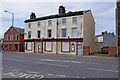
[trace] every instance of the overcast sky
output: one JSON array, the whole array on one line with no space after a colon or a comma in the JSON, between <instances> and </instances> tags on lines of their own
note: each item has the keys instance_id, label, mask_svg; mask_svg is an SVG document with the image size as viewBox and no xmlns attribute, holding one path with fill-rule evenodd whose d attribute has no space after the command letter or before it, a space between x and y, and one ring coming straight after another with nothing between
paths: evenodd
<instances>
[{"instance_id":1,"label":"overcast sky","mask_svg":"<svg viewBox=\"0 0 120 80\"><path fill-rule=\"evenodd\" d=\"M10 11L8 12L13 12L15 15L15 20L14 25L15 27L19 27L24 28L24 20L29 18L31 12L35 12L37 17L40 17L50 15L58 14L58 9L60 5L61 5L65 6L66 12L70 11L75 12L73 11L78 11L91 9L93 16L95 20L95 31L96 35L101 34L101 32L106 31L110 32L114 32L114 34L116 30L115 29L115 9L116 5L115 2L111 1L112 2L86 2L88 1L84 2L55 2L57 1L53 2L31 2L33 1L27 2L14 2L15 1L13 0L13 2L7 2L8 1L2 2L2 4L0 6L1 10L2 8L1 14L2 12L2 16L0 13L0 17L2 20L2 24L0 20L0 26L2 26L0 30L0 36L4 34L3 33L11 26L11 14L3 12L6 10Z\"/></svg>"}]
</instances>

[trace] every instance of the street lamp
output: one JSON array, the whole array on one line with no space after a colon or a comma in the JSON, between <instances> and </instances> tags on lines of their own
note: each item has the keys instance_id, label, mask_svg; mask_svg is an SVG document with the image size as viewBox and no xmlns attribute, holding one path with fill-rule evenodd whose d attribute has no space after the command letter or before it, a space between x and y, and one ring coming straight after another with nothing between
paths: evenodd
<instances>
[{"instance_id":1,"label":"street lamp","mask_svg":"<svg viewBox=\"0 0 120 80\"><path fill-rule=\"evenodd\" d=\"M10 12L6 10L3 12L6 12L12 14L12 28L14 24L14 13Z\"/></svg>"}]
</instances>

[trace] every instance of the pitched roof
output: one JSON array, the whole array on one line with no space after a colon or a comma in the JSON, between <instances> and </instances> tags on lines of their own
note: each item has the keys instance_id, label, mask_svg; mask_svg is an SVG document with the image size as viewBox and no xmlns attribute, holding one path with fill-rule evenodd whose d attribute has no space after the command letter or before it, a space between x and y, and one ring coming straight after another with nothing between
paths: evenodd
<instances>
[{"instance_id":1,"label":"pitched roof","mask_svg":"<svg viewBox=\"0 0 120 80\"><path fill-rule=\"evenodd\" d=\"M14 27L16 30L22 34L24 34L24 29L22 28Z\"/></svg>"},{"instance_id":2,"label":"pitched roof","mask_svg":"<svg viewBox=\"0 0 120 80\"><path fill-rule=\"evenodd\" d=\"M85 13L91 11L89 10L83 10L85 11L80 11L72 12L71 11L67 13L61 14L51 15L37 18L33 19L28 19L24 21L25 23L29 22L33 22L36 21L49 19L58 18L72 16L79 15L83 15L84 13L85 12Z\"/></svg>"}]
</instances>

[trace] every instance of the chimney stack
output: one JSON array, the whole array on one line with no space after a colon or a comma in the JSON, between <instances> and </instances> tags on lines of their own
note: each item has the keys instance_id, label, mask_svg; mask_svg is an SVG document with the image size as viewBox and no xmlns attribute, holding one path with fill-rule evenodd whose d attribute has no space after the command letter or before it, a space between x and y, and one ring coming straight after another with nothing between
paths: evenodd
<instances>
[{"instance_id":1,"label":"chimney stack","mask_svg":"<svg viewBox=\"0 0 120 80\"><path fill-rule=\"evenodd\" d=\"M30 19L35 19L36 17L35 13L31 12Z\"/></svg>"},{"instance_id":2,"label":"chimney stack","mask_svg":"<svg viewBox=\"0 0 120 80\"><path fill-rule=\"evenodd\" d=\"M59 13L60 14L64 14L66 11L64 6L59 6L59 11L58 9Z\"/></svg>"}]
</instances>

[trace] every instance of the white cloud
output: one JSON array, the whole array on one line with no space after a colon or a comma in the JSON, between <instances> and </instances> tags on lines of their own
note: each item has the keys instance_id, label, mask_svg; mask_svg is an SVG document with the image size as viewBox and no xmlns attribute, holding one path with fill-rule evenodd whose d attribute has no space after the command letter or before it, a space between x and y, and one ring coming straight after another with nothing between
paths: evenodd
<instances>
[{"instance_id":1,"label":"white cloud","mask_svg":"<svg viewBox=\"0 0 120 80\"><path fill-rule=\"evenodd\" d=\"M115 26L114 24L114 20L111 19L114 19L115 15L114 16L115 12L114 14L115 5L112 5L115 3L110 3L102 2L104 3L94 2L95 3L88 1L90 2L85 2L83 3L79 1L77 2L73 1L75 2L65 2L61 1L55 2L41 2L34 0L32 3L31 0L28 1L17 0L12 2L10 2L12 0L7 1L3 0L5 1L2 3L3 10L2 12L2 16L0 15L3 19L3 27L7 27L3 29L5 30L3 31L7 31L4 29L7 29L8 26L11 25L11 15L7 13L4 12L4 10L7 10L14 13L15 14L15 18L16 24L14 25L19 26L21 23L21 26L24 26L24 20L29 18L29 16L31 12L35 12L37 17L48 15L54 14L53 15L58 13L58 8L60 5L64 5L66 8L67 13L69 11L76 11L88 9L91 9L94 17L97 24L96 27L97 33L102 31L104 30L108 30L112 31L113 30ZM99 29L99 26L101 26L101 29ZM8 20L9 18L9 22ZM108 18L110 19L107 19Z\"/></svg>"},{"instance_id":2,"label":"white cloud","mask_svg":"<svg viewBox=\"0 0 120 80\"><path fill-rule=\"evenodd\" d=\"M8 0L10 1L6 0L2 0L2 2L22 2L20 1L25 2L115 2L115 0L68 0L70 1L66 0L33 0L35 1L31 0Z\"/></svg>"}]
</instances>

